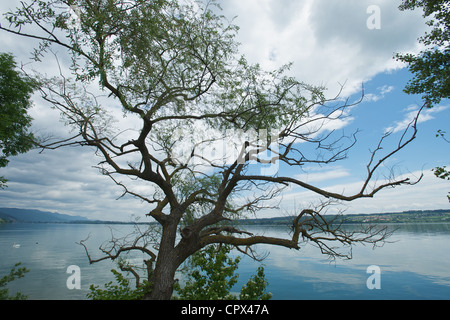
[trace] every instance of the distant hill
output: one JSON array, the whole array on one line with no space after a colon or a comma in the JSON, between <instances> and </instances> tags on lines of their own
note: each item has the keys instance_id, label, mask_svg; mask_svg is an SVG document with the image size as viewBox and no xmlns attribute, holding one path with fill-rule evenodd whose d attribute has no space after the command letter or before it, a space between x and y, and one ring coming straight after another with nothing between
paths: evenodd
<instances>
[{"instance_id":1,"label":"distant hill","mask_svg":"<svg viewBox=\"0 0 450 320\"><path fill-rule=\"evenodd\" d=\"M49 212L31 209L5 208L0 208L0 219L10 222L31 223L68 223L73 222L90 221L87 218L79 216L72 216L58 213L54 212Z\"/></svg>"},{"instance_id":2,"label":"distant hill","mask_svg":"<svg viewBox=\"0 0 450 320\"><path fill-rule=\"evenodd\" d=\"M354 223L450 223L450 210L442 209L444 210L419 210L399 212L375 214L352 214L336 216L337 215L324 215L323 218L330 222L351 224ZM282 217L259 219L244 219L238 221L242 224L253 225L291 225L295 216L285 216L287 217Z\"/></svg>"},{"instance_id":3,"label":"distant hill","mask_svg":"<svg viewBox=\"0 0 450 320\"><path fill-rule=\"evenodd\" d=\"M438 223L450 223L450 210L420 210L389 213L373 214L352 214L339 216L333 215L326 215L322 217L330 222L339 223ZM77 223L100 224L134 224L135 222L106 221L94 220L90 220L84 217L67 215L54 212L49 212L32 209L0 208L0 223L5 222L30 223ZM294 218L293 216L285 216L285 217L246 219L237 220L238 224L247 225L291 225ZM141 222L140 224L152 224L155 222Z\"/></svg>"}]
</instances>

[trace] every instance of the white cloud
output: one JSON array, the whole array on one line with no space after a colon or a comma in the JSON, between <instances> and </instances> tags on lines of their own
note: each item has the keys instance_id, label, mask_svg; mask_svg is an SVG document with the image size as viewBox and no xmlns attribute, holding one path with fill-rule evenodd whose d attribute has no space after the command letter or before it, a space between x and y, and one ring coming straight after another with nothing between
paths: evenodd
<instances>
[{"instance_id":1,"label":"white cloud","mask_svg":"<svg viewBox=\"0 0 450 320\"><path fill-rule=\"evenodd\" d=\"M94 168L99 160L92 149L78 147L74 148L64 148L39 154L37 150L10 158L11 162L7 167L0 170L0 174L8 179L8 188L0 191L0 202L2 207L8 207L29 208L52 211L57 211L64 214L85 216L90 219L111 220L129 220L130 215L134 214L142 216L150 211L140 201L128 196L116 201L123 193L123 189L115 184L111 179L101 174ZM131 191L138 187L141 192L143 186L137 181L133 181L130 185ZM146 195L152 190L148 184L144 191Z\"/></svg>"},{"instance_id":2,"label":"white cloud","mask_svg":"<svg viewBox=\"0 0 450 320\"><path fill-rule=\"evenodd\" d=\"M340 178L348 177L351 175L347 168L339 167L335 167L333 168L327 168L324 170L318 172L313 170L312 172L300 174L295 176L296 179L303 181L307 183L315 183L325 181L329 181Z\"/></svg>"},{"instance_id":3,"label":"white cloud","mask_svg":"<svg viewBox=\"0 0 450 320\"><path fill-rule=\"evenodd\" d=\"M375 102L384 98L386 94L390 93L391 92L396 88L393 86L392 86L385 85L377 89L379 92L379 94L375 94L371 93L367 94L364 95L364 101L373 102Z\"/></svg>"},{"instance_id":4,"label":"white cloud","mask_svg":"<svg viewBox=\"0 0 450 320\"><path fill-rule=\"evenodd\" d=\"M386 85L382 87L381 86L380 91L383 98L385 94L392 92L395 88L394 86L390 86Z\"/></svg>"},{"instance_id":5,"label":"white cloud","mask_svg":"<svg viewBox=\"0 0 450 320\"><path fill-rule=\"evenodd\" d=\"M385 129L385 132L390 132L394 133L402 131L412 124L413 120L417 117L419 107L411 105L404 110L407 112L402 120L398 121L393 125ZM424 109L421 113L418 119L417 123L423 123L435 119L435 114L448 110L449 106L438 106L430 109Z\"/></svg>"},{"instance_id":6,"label":"white cloud","mask_svg":"<svg viewBox=\"0 0 450 320\"><path fill-rule=\"evenodd\" d=\"M420 12L399 11L397 1L379 0L375 3L381 8L381 30L368 30L366 21L370 16L365 10L375 2L371 0L354 1L348 0L337 1L323 0L292 1L288 0L229 0L222 4L228 17L238 16L236 23L242 28L239 37L244 52L251 61L261 63L264 67L272 69L288 62L294 62L293 73L297 78L308 83L327 86L331 96L338 92L341 84L346 84L344 95L359 91L362 83L369 80L378 73L393 70L401 66L392 58L395 52L418 51L416 39L424 33L426 26Z\"/></svg>"},{"instance_id":7,"label":"white cloud","mask_svg":"<svg viewBox=\"0 0 450 320\"><path fill-rule=\"evenodd\" d=\"M377 193L373 199L361 199L351 203L347 204L349 208L347 212L352 213L374 213L393 212L411 210L422 210L425 208L430 210L448 208L448 200L446 196L450 190L450 184L446 181L436 178L430 169L422 171L417 171L404 175L411 178L412 182L423 174L423 179L417 185L411 186L401 186L393 189L389 188ZM340 189L337 185L335 188Z\"/></svg>"},{"instance_id":8,"label":"white cloud","mask_svg":"<svg viewBox=\"0 0 450 320\"><path fill-rule=\"evenodd\" d=\"M423 173L423 179L417 184L411 186L405 185L394 188L386 188L379 192L372 198L363 198L349 202L334 204L328 207L328 213L331 214L339 212L345 212L345 214L372 213L397 212L410 210L439 209L448 208L448 202L447 195L450 190L450 185L448 181L437 179L429 168L422 171L417 171L397 177L398 178L409 177L412 182L417 181ZM280 204L280 209L262 211L260 216L281 216L298 214L302 209L315 207L327 200L323 197L299 187L293 187L290 191L279 198ZM310 183L317 186L318 181L331 181L325 186L321 186L324 190L348 196L359 193L365 181L356 179L346 174L346 170L343 168L335 173L326 171L314 173L309 175L316 181L309 180ZM337 184L333 184L332 179L334 174L337 179L339 175L349 178L347 183L341 182ZM381 179L370 184L372 187L386 182L386 180ZM324 178L325 174L329 174L330 180Z\"/></svg>"}]
</instances>

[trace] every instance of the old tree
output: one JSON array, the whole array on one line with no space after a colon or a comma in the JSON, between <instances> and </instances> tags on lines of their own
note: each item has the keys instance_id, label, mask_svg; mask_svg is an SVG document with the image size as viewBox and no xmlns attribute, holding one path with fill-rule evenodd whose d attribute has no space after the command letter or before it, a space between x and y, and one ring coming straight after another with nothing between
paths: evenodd
<instances>
[{"instance_id":1,"label":"old tree","mask_svg":"<svg viewBox=\"0 0 450 320\"><path fill-rule=\"evenodd\" d=\"M220 14L220 9L212 0L206 3L190 1L164 0L34 0L5 15L10 26L2 24L1 31L40 41L34 52L37 61L53 61L60 71L52 77L30 72L30 76L38 79L43 99L60 112L73 134L59 141L40 142L42 147L52 149L72 145L91 146L102 159L97 167L128 194L148 203L148 216L159 222L160 228L151 235L140 233L130 243L113 239L109 248L103 248L104 258L116 259L123 253L138 249L148 255L146 262L151 289L146 297L150 299L169 299L172 295L175 272L192 254L211 244L231 245L252 256L252 245L270 244L299 250L304 242L314 243L325 254L332 256L346 256L337 247L350 247L356 243L378 244L386 239L386 230L368 227L352 233L325 219L319 208L300 208L292 222L291 232L285 239L251 234L231 223L248 212L257 214L260 209L275 206L274 202L285 189L292 186L301 187L323 197L324 201L350 201L373 196L382 189L414 183L408 179L391 177L378 184L371 183L381 165L416 137L416 122L412 123L393 150L383 151L382 143L390 134L383 136L368 158L366 180L356 194L333 193L297 179L291 174L281 174L284 167L299 173L304 165L313 163L323 165L344 159L348 151L356 142L356 135L347 136L329 129L326 124L346 116L349 105L341 98L325 99L324 88L311 86L288 76L289 64L271 73L239 56L235 38L238 28ZM113 108L121 106L125 115L140 125L132 130L115 130L112 122Z\"/></svg>"}]
</instances>

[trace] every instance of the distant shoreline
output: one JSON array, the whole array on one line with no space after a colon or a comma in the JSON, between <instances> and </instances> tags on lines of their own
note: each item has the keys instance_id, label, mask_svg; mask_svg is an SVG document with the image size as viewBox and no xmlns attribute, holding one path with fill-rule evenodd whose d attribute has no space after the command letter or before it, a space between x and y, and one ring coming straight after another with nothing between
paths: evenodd
<instances>
[{"instance_id":1,"label":"distant shoreline","mask_svg":"<svg viewBox=\"0 0 450 320\"><path fill-rule=\"evenodd\" d=\"M324 219L337 223L348 224L371 224L394 223L450 223L450 210L443 209L441 210L422 210L398 212L387 213L365 214L332 215L323 215ZM259 219L250 219L240 220L243 224L276 225L284 225L292 223L294 216L288 216L286 217Z\"/></svg>"},{"instance_id":2,"label":"distant shoreline","mask_svg":"<svg viewBox=\"0 0 450 320\"><path fill-rule=\"evenodd\" d=\"M450 223L450 210L443 209L439 210L420 210L386 213L362 214L334 215L323 215L326 220L336 223L351 224L372 224L395 223ZM136 224L143 225L149 225L156 224L156 222L112 221L92 220L52 221L31 221L9 220L0 218L0 224L5 223L28 223L51 224L101 224L132 225ZM237 223L243 225L268 225L266 226L290 225L295 217L293 216L285 216L287 217L263 218L250 218L237 220Z\"/></svg>"}]
</instances>

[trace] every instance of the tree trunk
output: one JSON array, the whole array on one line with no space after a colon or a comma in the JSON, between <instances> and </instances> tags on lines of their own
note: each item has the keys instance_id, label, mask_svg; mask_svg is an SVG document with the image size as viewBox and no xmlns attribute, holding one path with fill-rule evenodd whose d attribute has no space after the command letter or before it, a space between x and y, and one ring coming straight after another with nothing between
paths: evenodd
<instances>
[{"instance_id":1,"label":"tree trunk","mask_svg":"<svg viewBox=\"0 0 450 320\"><path fill-rule=\"evenodd\" d=\"M179 265L176 256L174 248L176 237L176 224L172 222L163 226L162 234L158 256L153 274L151 279L152 285L152 290L144 299L153 300L168 300L172 297L175 272Z\"/></svg>"},{"instance_id":2,"label":"tree trunk","mask_svg":"<svg viewBox=\"0 0 450 320\"><path fill-rule=\"evenodd\" d=\"M154 275L152 280L153 284L151 292L144 298L150 300L170 300L172 296L173 292L174 278L177 267L177 263L175 261L168 259L164 259L155 269Z\"/></svg>"},{"instance_id":3,"label":"tree trunk","mask_svg":"<svg viewBox=\"0 0 450 320\"><path fill-rule=\"evenodd\" d=\"M158 257L151 281L152 283L152 291L144 299L151 300L170 300L173 293L173 288L176 270L186 259L202 247L199 240L198 234L192 232L186 228L181 232L182 238L176 247L175 246L177 225L175 223L170 227L163 228L163 232Z\"/></svg>"},{"instance_id":4,"label":"tree trunk","mask_svg":"<svg viewBox=\"0 0 450 320\"><path fill-rule=\"evenodd\" d=\"M163 230L158 256L153 274L150 280L152 283L152 290L144 299L151 300L170 300L173 293L173 288L176 270L189 256L193 252L190 247L192 246L192 241L187 241L184 238L179 245L175 247L177 228L177 224L175 220L163 227Z\"/></svg>"}]
</instances>

